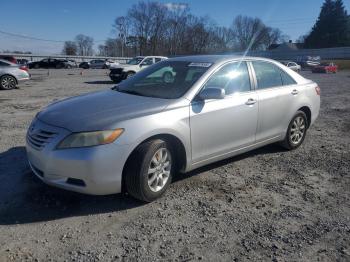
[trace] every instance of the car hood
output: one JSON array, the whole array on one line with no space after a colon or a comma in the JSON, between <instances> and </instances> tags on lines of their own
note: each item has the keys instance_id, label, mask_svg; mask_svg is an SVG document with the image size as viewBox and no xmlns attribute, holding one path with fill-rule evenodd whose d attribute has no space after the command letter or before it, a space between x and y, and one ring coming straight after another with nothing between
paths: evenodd
<instances>
[{"instance_id":1,"label":"car hood","mask_svg":"<svg viewBox=\"0 0 350 262\"><path fill-rule=\"evenodd\" d=\"M146 97L128 94L112 90L106 90L70 98L57 102L51 104L38 114L37 118L45 123L67 129L73 132L103 130L115 128L118 122L133 118L155 113L160 112L169 104L169 100L165 99Z\"/></svg>"}]
</instances>

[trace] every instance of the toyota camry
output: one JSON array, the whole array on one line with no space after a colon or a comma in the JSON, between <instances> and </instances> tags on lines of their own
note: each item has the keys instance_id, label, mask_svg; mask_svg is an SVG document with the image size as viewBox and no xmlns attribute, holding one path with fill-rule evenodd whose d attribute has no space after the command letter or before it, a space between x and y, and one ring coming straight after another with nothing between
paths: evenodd
<instances>
[{"instance_id":1,"label":"toyota camry","mask_svg":"<svg viewBox=\"0 0 350 262\"><path fill-rule=\"evenodd\" d=\"M28 161L35 175L47 184L65 189L83 193L100 195L117 193L125 191L137 199L149 202L159 197L166 191L175 175L272 143L278 143L290 150L298 148L304 141L308 128L312 125L318 116L320 104L320 89L316 83L303 77L285 66L275 61L262 58L226 56L189 56L169 59L153 65L109 89L66 99L49 105L36 115L29 128L26 136Z\"/></svg>"}]
</instances>

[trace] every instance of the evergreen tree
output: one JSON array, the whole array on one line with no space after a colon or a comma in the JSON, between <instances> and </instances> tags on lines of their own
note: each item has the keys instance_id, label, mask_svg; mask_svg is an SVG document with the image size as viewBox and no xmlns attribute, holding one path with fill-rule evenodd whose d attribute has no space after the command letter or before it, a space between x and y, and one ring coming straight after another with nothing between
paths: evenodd
<instances>
[{"instance_id":1,"label":"evergreen tree","mask_svg":"<svg viewBox=\"0 0 350 262\"><path fill-rule=\"evenodd\" d=\"M325 0L318 18L310 33L305 40L305 47L310 48L321 48L334 47L345 46L350 45L350 40L348 32L349 30L348 16L343 4L342 0Z\"/></svg>"}]
</instances>

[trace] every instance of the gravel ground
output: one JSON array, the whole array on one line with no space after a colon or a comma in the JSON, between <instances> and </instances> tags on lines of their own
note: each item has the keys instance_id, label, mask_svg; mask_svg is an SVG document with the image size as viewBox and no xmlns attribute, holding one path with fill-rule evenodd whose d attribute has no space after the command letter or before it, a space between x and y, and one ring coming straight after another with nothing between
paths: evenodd
<instances>
[{"instance_id":1,"label":"gravel ground","mask_svg":"<svg viewBox=\"0 0 350 262\"><path fill-rule=\"evenodd\" d=\"M79 70L51 70L48 75L46 70L32 70L33 79L21 85L19 90L0 91L0 261L98 261L136 261L172 260L179 261L240 261L244 260L293 261L350 261L350 183L349 175L350 165L350 71L342 71L335 75L302 73L307 77L318 82L322 90L322 104L319 118L309 131L303 146L292 152L285 151L275 144L200 169L185 175L179 175L164 197L150 204L143 204L127 196L116 195L99 197L82 195L46 186L33 176L27 164L24 145L26 129L36 112L53 100L106 88L112 85L105 70L85 70L82 76Z\"/></svg>"}]
</instances>

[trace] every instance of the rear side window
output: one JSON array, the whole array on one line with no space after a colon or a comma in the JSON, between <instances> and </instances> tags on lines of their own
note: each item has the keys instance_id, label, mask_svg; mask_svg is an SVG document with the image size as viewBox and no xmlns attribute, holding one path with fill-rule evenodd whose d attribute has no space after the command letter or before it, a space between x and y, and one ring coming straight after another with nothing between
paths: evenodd
<instances>
[{"instance_id":1,"label":"rear side window","mask_svg":"<svg viewBox=\"0 0 350 262\"><path fill-rule=\"evenodd\" d=\"M4 62L0 61L0 66L7 66L10 65Z\"/></svg>"},{"instance_id":2,"label":"rear side window","mask_svg":"<svg viewBox=\"0 0 350 262\"><path fill-rule=\"evenodd\" d=\"M214 87L223 88L228 96L229 95L238 92L243 92L250 91L251 87L249 74L246 62L236 62L224 66L211 76L207 83L205 84L204 88L210 87Z\"/></svg>"},{"instance_id":3,"label":"rear side window","mask_svg":"<svg viewBox=\"0 0 350 262\"><path fill-rule=\"evenodd\" d=\"M295 80L287 73L281 69L280 72L281 70L281 76L283 84L284 85L292 85L296 84Z\"/></svg>"},{"instance_id":4,"label":"rear side window","mask_svg":"<svg viewBox=\"0 0 350 262\"><path fill-rule=\"evenodd\" d=\"M283 86L280 70L279 68L271 63L269 63L261 61L253 61L252 63L253 65L257 81L257 88L260 89L270 88L280 86Z\"/></svg>"}]
</instances>

